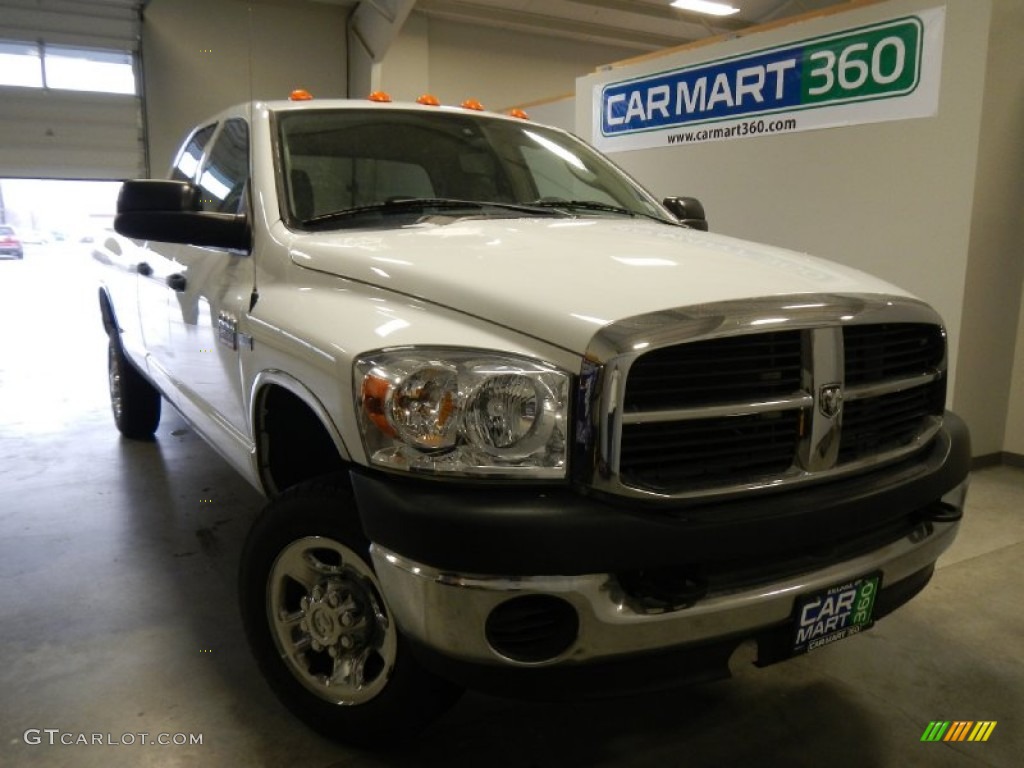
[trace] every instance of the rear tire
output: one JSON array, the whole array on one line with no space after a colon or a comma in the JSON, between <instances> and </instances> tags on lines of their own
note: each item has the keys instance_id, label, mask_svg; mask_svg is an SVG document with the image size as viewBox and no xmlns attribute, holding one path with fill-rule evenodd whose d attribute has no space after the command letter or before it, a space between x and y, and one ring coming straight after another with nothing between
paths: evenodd
<instances>
[{"instance_id":1,"label":"rear tire","mask_svg":"<svg viewBox=\"0 0 1024 768\"><path fill-rule=\"evenodd\" d=\"M264 678L284 705L309 726L331 739L379 750L415 735L456 702L462 690L424 670L416 661L391 616L369 556L369 543L360 529L353 495L342 480L331 478L300 484L268 504L254 523L243 549L239 577L240 608L249 644Z\"/></svg>"},{"instance_id":2,"label":"rear tire","mask_svg":"<svg viewBox=\"0 0 1024 768\"><path fill-rule=\"evenodd\" d=\"M125 437L142 440L152 438L160 421L161 411L161 396L158 390L129 362L122 349L117 336L111 335L108 342L108 379L112 411L117 428Z\"/></svg>"}]
</instances>

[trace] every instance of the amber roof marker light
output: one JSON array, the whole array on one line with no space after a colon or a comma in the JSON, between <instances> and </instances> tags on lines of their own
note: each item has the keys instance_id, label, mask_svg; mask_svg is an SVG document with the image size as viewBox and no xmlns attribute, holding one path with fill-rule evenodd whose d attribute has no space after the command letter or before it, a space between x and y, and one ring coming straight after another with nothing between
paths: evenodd
<instances>
[{"instance_id":1,"label":"amber roof marker light","mask_svg":"<svg viewBox=\"0 0 1024 768\"><path fill-rule=\"evenodd\" d=\"M294 89L289 96L289 100L294 101L304 101L313 100L312 94L308 91L304 89Z\"/></svg>"},{"instance_id":2,"label":"amber roof marker light","mask_svg":"<svg viewBox=\"0 0 1024 768\"><path fill-rule=\"evenodd\" d=\"M523 110L519 108L514 108L506 112L509 116L524 120L530 120L529 115Z\"/></svg>"},{"instance_id":3,"label":"amber roof marker light","mask_svg":"<svg viewBox=\"0 0 1024 768\"><path fill-rule=\"evenodd\" d=\"M392 97L387 92L378 90L379 91L374 91L369 94L368 99L373 102L382 103L388 103L392 102Z\"/></svg>"},{"instance_id":4,"label":"amber roof marker light","mask_svg":"<svg viewBox=\"0 0 1024 768\"><path fill-rule=\"evenodd\" d=\"M466 109L478 111L484 111L485 109L479 100L471 98L465 100L460 104L461 108Z\"/></svg>"},{"instance_id":5,"label":"amber roof marker light","mask_svg":"<svg viewBox=\"0 0 1024 768\"><path fill-rule=\"evenodd\" d=\"M435 107L440 106L440 102L437 97L428 93L424 93L416 99L416 103L427 106L433 106Z\"/></svg>"}]
</instances>

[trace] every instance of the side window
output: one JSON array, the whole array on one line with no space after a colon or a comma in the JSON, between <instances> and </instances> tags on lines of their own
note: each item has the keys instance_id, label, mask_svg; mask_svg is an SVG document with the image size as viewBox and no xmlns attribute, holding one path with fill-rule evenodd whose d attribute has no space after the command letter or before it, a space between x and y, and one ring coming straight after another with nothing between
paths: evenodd
<instances>
[{"instance_id":1,"label":"side window","mask_svg":"<svg viewBox=\"0 0 1024 768\"><path fill-rule=\"evenodd\" d=\"M192 134L179 151L170 172L170 179L178 181L193 181L205 148L216 128L216 124L212 124L197 130Z\"/></svg>"},{"instance_id":2,"label":"side window","mask_svg":"<svg viewBox=\"0 0 1024 768\"><path fill-rule=\"evenodd\" d=\"M205 211L234 214L241 212L244 192L249 173L249 162L248 158L249 140L247 123L240 119L231 119L225 122L215 141L201 172L198 183L200 190L200 208Z\"/></svg>"}]
</instances>

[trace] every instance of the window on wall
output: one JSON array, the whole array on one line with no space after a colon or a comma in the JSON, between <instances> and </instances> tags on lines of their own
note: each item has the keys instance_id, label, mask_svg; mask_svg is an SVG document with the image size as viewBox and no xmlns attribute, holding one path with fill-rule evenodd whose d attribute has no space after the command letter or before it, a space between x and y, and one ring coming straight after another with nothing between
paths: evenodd
<instances>
[{"instance_id":1,"label":"window on wall","mask_svg":"<svg viewBox=\"0 0 1024 768\"><path fill-rule=\"evenodd\" d=\"M104 50L48 45L44 43L0 41L0 85L125 94L137 94L133 54L128 51Z\"/></svg>"},{"instance_id":2,"label":"window on wall","mask_svg":"<svg viewBox=\"0 0 1024 768\"><path fill-rule=\"evenodd\" d=\"M124 94L136 94L136 88L132 54L126 51L98 51L59 46L45 46L43 60L47 87L71 90L90 91Z\"/></svg>"},{"instance_id":3,"label":"window on wall","mask_svg":"<svg viewBox=\"0 0 1024 768\"><path fill-rule=\"evenodd\" d=\"M43 87L41 58L38 45L33 43L22 43L0 42L0 85L22 86L39 88Z\"/></svg>"}]
</instances>

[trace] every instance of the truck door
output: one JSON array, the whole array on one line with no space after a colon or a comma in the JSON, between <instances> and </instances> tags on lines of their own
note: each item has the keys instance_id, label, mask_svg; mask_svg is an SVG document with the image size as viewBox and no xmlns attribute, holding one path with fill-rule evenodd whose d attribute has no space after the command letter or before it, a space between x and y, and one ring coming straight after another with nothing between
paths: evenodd
<instances>
[{"instance_id":1,"label":"truck door","mask_svg":"<svg viewBox=\"0 0 1024 768\"><path fill-rule=\"evenodd\" d=\"M207 247L179 246L175 258L176 271L165 279L170 299L170 338L175 360L174 379L182 401L180 405L207 435L231 456L247 450L248 430L241 380L240 357L247 349L237 333L238 322L248 311L255 278L253 260L248 253ZM246 213L249 209L249 126L244 119L228 119L222 123L198 170L197 177L201 208L206 211L225 213Z\"/></svg>"},{"instance_id":2,"label":"truck door","mask_svg":"<svg viewBox=\"0 0 1024 768\"><path fill-rule=\"evenodd\" d=\"M168 284L181 269L180 254L184 246L167 243L148 242L138 254L140 261L134 266L139 275L137 284L140 326L147 354L147 364L151 374L173 400L176 387L175 374L177 367L171 342L171 321L176 302L173 298L174 292ZM174 180L193 182L198 172L204 151L215 131L217 124L213 123L196 130L185 142L175 159L169 175Z\"/></svg>"}]
</instances>

